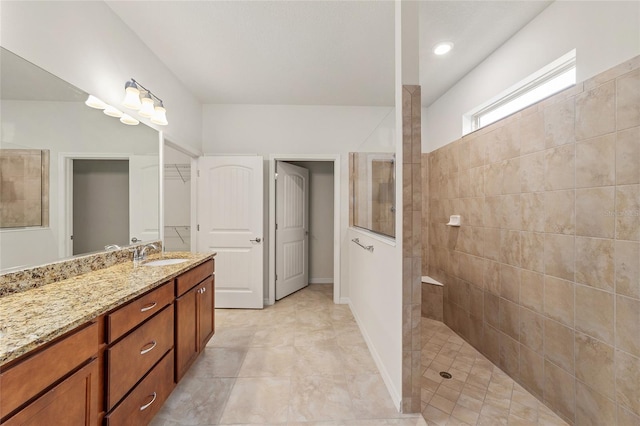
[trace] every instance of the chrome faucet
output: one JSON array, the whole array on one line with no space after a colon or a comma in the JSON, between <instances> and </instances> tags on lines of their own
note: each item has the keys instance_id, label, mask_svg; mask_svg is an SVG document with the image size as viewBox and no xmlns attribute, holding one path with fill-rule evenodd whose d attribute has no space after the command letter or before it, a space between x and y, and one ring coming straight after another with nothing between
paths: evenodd
<instances>
[{"instance_id":1,"label":"chrome faucet","mask_svg":"<svg viewBox=\"0 0 640 426\"><path fill-rule=\"evenodd\" d=\"M145 260L147 256L146 251L150 248L154 250L158 250L158 246L152 243L150 243L145 245L137 251L138 255L138 260L141 261Z\"/></svg>"},{"instance_id":2,"label":"chrome faucet","mask_svg":"<svg viewBox=\"0 0 640 426\"><path fill-rule=\"evenodd\" d=\"M115 244L108 244L110 245L107 245L103 248L107 251L114 250L119 250L122 248L119 245Z\"/></svg>"}]
</instances>

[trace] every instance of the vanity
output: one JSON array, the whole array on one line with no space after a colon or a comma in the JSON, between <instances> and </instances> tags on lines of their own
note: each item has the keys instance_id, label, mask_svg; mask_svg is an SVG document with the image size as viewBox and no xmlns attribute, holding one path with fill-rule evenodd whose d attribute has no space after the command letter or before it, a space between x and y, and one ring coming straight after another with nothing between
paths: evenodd
<instances>
[{"instance_id":1,"label":"vanity","mask_svg":"<svg viewBox=\"0 0 640 426\"><path fill-rule=\"evenodd\" d=\"M0 423L8 425L34 424L135 425L148 424L214 334L214 254L180 253L152 254L149 260L137 266L128 258L106 267L0 297ZM159 266L146 266L157 259L162 259ZM35 278L43 272L34 272Z\"/></svg>"}]
</instances>

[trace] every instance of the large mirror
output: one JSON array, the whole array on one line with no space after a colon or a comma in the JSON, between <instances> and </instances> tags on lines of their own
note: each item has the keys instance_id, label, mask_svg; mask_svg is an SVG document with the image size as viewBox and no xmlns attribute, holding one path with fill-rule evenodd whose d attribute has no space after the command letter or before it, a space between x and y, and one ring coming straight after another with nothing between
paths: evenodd
<instances>
[{"instance_id":1,"label":"large mirror","mask_svg":"<svg viewBox=\"0 0 640 426\"><path fill-rule=\"evenodd\" d=\"M130 126L84 104L88 94L7 50L0 47L0 100L1 116L0 163L0 271L42 264L68 257L102 250L109 244L128 245L136 241L158 240L159 236L159 158L160 140L158 132L143 124Z\"/></svg>"}]
</instances>

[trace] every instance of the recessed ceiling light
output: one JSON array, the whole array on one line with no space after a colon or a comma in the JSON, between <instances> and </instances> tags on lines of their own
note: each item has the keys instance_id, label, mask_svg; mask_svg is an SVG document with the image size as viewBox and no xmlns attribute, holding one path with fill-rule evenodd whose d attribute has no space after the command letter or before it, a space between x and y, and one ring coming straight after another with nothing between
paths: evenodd
<instances>
[{"instance_id":1,"label":"recessed ceiling light","mask_svg":"<svg viewBox=\"0 0 640 426\"><path fill-rule=\"evenodd\" d=\"M434 54L439 55L443 55L451 51L454 45L450 42L443 42L436 45L435 45L433 50Z\"/></svg>"}]
</instances>

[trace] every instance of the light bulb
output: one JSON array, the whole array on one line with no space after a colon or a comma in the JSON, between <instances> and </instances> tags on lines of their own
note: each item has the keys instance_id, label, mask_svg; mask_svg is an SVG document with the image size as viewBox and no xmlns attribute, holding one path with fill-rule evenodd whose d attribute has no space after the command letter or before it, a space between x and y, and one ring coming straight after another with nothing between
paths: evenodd
<instances>
[{"instance_id":1,"label":"light bulb","mask_svg":"<svg viewBox=\"0 0 640 426\"><path fill-rule=\"evenodd\" d=\"M124 101L123 99L122 105L128 108L136 110L140 109L141 105L140 96L139 98L140 92L136 84L132 81L128 81L125 85L125 92L126 90Z\"/></svg>"},{"instance_id":2,"label":"light bulb","mask_svg":"<svg viewBox=\"0 0 640 426\"><path fill-rule=\"evenodd\" d=\"M168 122L166 116L166 110L161 103L160 105L155 107L154 114L152 118L151 117L151 122L155 124L165 126L163 125L168 125Z\"/></svg>"},{"instance_id":3,"label":"light bulb","mask_svg":"<svg viewBox=\"0 0 640 426\"><path fill-rule=\"evenodd\" d=\"M108 105L107 105L103 112L107 115L112 117L119 118L123 116L123 113L119 110L112 106Z\"/></svg>"},{"instance_id":4,"label":"light bulb","mask_svg":"<svg viewBox=\"0 0 640 426\"><path fill-rule=\"evenodd\" d=\"M138 113L141 117L150 118L154 115L154 102L148 92L144 92L141 98L141 107Z\"/></svg>"},{"instance_id":5,"label":"light bulb","mask_svg":"<svg viewBox=\"0 0 640 426\"><path fill-rule=\"evenodd\" d=\"M450 42L441 42L443 43L438 43L434 48L433 50L434 54L439 55L443 55L451 51L454 45Z\"/></svg>"},{"instance_id":6,"label":"light bulb","mask_svg":"<svg viewBox=\"0 0 640 426\"><path fill-rule=\"evenodd\" d=\"M138 125L139 123L140 122L136 119L132 117L127 114L123 114L120 120L123 124L130 125Z\"/></svg>"},{"instance_id":7,"label":"light bulb","mask_svg":"<svg viewBox=\"0 0 640 426\"><path fill-rule=\"evenodd\" d=\"M99 109L104 109L108 106L103 101L96 97L90 94L85 102L86 105L92 108Z\"/></svg>"}]
</instances>

